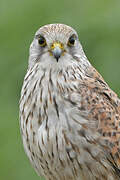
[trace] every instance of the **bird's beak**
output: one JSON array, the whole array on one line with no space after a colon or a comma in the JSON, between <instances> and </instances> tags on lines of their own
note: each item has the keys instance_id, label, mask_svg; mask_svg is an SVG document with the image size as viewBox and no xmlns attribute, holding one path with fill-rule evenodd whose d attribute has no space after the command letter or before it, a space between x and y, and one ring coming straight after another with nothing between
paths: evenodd
<instances>
[{"instance_id":1,"label":"bird's beak","mask_svg":"<svg viewBox=\"0 0 120 180\"><path fill-rule=\"evenodd\" d=\"M64 49L63 44L59 42L54 42L51 46L51 51L53 55L57 61L57 63L62 54Z\"/></svg>"}]
</instances>

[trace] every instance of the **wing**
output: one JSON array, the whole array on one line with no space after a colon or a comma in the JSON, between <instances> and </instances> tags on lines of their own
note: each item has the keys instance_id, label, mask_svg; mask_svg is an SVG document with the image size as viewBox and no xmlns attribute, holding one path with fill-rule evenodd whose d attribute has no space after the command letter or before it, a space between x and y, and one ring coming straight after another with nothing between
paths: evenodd
<instances>
[{"instance_id":1,"label":"wing","mask_svg":"<svg viewBox=\"0 0 120 180\"><path fill-rule=\"evenodd\" d=\"M107 156L108 160L116 172L119 177L120 177L120 101L116 94L113 92L105 82L99 73L91 66L87 71L86 76L79 85L77 92L81 97L79 102L79 100L77 101L73 99L71 94L70 98L69 96L71 103L78 107L81 116L85 119L89 121L89 127L86 126L85 128L91 128L92 130L92 126L91 121L93 122L94 120L96 127L93 128L93 131L97 131L100 135L100 139L104 141L106 145L105 144L105 148L107 152Z\"/></svg>"},{"instance_id":2,"label":"wing","mask_svg":"<svg viewBox=\"0 0 120 180\"><path fill-rule=\"evenodd\" d=\"M111 90L97 71L92 67L90 70L90 73L86 76L88 76L87 83L85 83L88 88L87 88L89 93L91 94L89 97L89 101L87 105L87 108L91 107L90 113L88 118L90 119L92 118L99 121L98 127L97 129L98 131L101 135L103 139L105 139L106 142L110 150L111 156L112 156L114 165L115 165L120 168L120 101L116 94ZM88 105L90 102L90 106Z\"/></svg>"}]
</instances>

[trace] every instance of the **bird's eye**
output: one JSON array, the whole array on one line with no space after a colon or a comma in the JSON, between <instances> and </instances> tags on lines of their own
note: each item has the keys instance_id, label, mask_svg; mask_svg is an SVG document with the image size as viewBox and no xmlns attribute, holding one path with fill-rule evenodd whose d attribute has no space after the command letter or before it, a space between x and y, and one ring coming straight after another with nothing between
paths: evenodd
<instances>
[{"instance_id":1,"label":"bird's eye","mask_svg":"<svg viewBox=\"0 0 120 180\"><path fill-rule=\"evenodd\" d=\"M73 35L69 38L68 43L69 46L74 46L76 38L75 35Z\"/></svg>"},{"instance_id":2,"label":"bird's eye","mask_svg":"<svg viewBox=\"0 0 120 180\"><path fill-rule=\"evenodd\" d=\"M45 47L46 43L46 41L44 37L42 36L41 35L38 39L38 42L41 47Z\"/></svg>"}]
</instances>

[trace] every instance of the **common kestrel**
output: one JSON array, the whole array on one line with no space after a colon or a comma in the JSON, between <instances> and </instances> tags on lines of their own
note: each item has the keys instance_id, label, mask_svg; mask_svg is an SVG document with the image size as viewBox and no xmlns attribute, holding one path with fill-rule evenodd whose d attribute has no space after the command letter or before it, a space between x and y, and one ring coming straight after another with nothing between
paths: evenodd
<instances>
[{"instance_id":1,"label":"common kestrel","mask_svg":"<svg viewBox=\"0 0 120 180\"><path fill-rule=\"evenodd\" d=\"M46 180L120 180L120 101L116 94L112 91L101 76L92 65L91 65L86 56L79 41L76 31L72 28L63 24L50 24L42 27L37 31L30 47L28 70L25 77L21 93L20 106L20 118L21 132L24 146L26 153L29 158L31 163L36 170L38 174L44 176Z\"/></svg>"}]
</instances>

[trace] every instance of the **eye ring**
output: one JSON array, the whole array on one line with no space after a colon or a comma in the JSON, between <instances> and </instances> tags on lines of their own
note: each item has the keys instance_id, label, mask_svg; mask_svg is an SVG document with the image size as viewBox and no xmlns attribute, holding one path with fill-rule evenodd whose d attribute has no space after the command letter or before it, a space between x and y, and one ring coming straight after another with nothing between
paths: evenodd
<instances>
[{"instance_id":1,"label":"eye ring","mask_svg":"<svg viewBox=\"0 0 120 180\"><path fill-rule=\"evenodd\" d=\"M68 42L68 46L74 46L76 38L76 37L77 36L73 35L69 38Z\"/></svg>"},{"instance_id":2,"label":"eye ring","mask_svg":"<svg viewBox=\"0 0 120 180\"><path fill-rule=\"evenodd\" d=\"M38 42L41 47L45 47L46 45L46 41L44 37L42 36L41 35L38 39Z\"/></svg>"}]
</instances>

